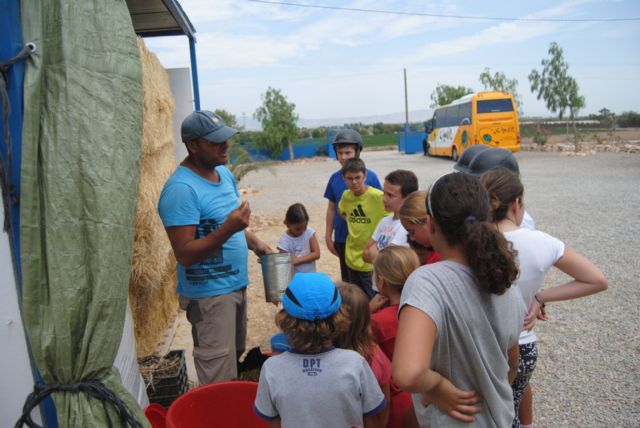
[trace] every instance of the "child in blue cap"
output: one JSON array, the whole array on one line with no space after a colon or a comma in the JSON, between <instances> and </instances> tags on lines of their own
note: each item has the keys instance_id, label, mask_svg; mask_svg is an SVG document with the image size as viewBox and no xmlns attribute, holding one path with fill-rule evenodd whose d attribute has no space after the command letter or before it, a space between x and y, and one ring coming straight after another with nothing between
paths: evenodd
<instances>
[{"instance_id":1,"label":"child in blue cap","mask_svg":"<svg viewBox=\"0 0 640 428\"><path fill-rule=\"evenodd\" d=\"M374 375L366 360L355 351L334 348L332 344L337 335L345 331L349 325L346 315L341 308L341 296L332 280L325 273L296 273L282 296L283 309L276 314L276 324L288 337L292 349L268 359L262 367L254 409L257 415L269 421L269 427L361 427L378 423L377 419L387 403Z\"/></svg>"}]
</instances>

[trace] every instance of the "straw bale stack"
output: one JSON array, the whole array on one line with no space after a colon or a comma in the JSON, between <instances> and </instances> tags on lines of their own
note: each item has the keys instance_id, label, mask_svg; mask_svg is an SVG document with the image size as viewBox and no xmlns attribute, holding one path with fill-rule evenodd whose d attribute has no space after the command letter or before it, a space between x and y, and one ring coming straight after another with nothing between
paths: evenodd
<instances>
[{"instance_id":1,"label":"straw bale stack","mask_svg":"<svg viewBox=\"0 0 640 428\"><path fill-rule=\"evenodd\" d=\"M138 356L147 355L154 352L177 311L175 261L171 247L156 209L160 193L165 182L176 167L172 126L172 119L175 108L167 74L155 55L146 48L142 39L138 37L138 46L140 51L143 79L143 95L144 117L141 154L140 186L137 207L132 269L129 287L129 292L134 322Z\"/></svg>"}]
</instances>

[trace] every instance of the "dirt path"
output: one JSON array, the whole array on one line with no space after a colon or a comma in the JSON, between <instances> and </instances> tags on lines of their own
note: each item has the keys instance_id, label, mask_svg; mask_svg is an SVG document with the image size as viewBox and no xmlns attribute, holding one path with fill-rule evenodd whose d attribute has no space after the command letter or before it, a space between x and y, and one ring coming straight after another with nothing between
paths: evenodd
<instances>
[{"instance_id":1,"label":"dirt path","mask_svg":"<svg viewBox=\"0 0 640 428\"><path fill-rule=\"evenodd\" d=\"M294 202L303 202L310 214L310 224L316 231L321 249L321 257L317 264L318 270L326 273L335 279L339 279L339 267L336 258L328 252L324 243L324 222L326 210L326 201L322 196L328 178L338 167L337 162L326 158L315 158L290 162L282 162L249 174L240 183L244 198L250 201L252 209L251 228L264 240L274 248L284 230L283 219L287 207ZM249 276L251 285L248 289L249 306L247 350L258 345L263 351L270 351L269 338L278 331L273 320L278 308L274 305L265 301L261 271L255 256L250 252L249 263ZM418 155L405 155L390 151L380 155L367 152L364 157L368 167L376 171L381 180L391 170L401 168L412 170L418 175L420 187L425 188L436 176L451 171L452 163L445 158L428 159ZM179 311L176 331L170 349L185 349L187 353L187 364L191 381L196 379L191 353L192 343L190 328L183 311ZM610 150L589 150L583 154L590 154L599 151L619 151L627 145L633 149L621 151L633 151L640 147L640 128L626 131L619 131L618 136L624 135L625 141L597 144L593 141L585 141L585 146L614 147ZM568 150L567 154L572 154L573 146L564 136L555 136L542 149L532 144L529 151L557 151ZM523 171L529 172L525 177L525 186L536 184L526 179L533 174L533 166L529 164L536 158L522 153L517 155ZM523 151L528 143L523 140Z\"/></svg>"}]
</instances>

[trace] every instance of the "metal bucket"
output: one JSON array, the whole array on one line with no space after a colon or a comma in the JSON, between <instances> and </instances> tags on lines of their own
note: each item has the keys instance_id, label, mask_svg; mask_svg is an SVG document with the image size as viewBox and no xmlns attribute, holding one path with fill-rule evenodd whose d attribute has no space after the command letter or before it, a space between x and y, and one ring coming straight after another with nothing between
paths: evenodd
<instances>
[{"instance_id":1,"label":"metal bucket","mask_svg":"<svg viewBox=\"0 0 640 428\"><path fill-rule=\"evenodd\" d=\"M292 261L292 257L290 253L273 253L260 256L266 301L276 303L280 301L280 297L284 292L294 273L294 267Z\"/></svg>"}]
</instances>

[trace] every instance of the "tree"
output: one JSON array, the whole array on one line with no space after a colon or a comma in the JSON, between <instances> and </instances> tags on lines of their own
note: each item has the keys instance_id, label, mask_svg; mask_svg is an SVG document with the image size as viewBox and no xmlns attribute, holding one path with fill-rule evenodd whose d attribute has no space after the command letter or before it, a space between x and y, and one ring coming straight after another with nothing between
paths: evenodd
<instances>
[{"instance_id":1,"label":"tree","mask_svg":"<svg viewBox=\"0 0 640 428\"><path fill-rule=\"evenodd\" d=\"M298 133L298 138L303 139L310 138L311 136L311 130L307 128L299 128Z\"/></svg>"},{"instance_id":2,"label":"tree","mask_svg":"<svg viewBox=\"0 0 640 428\"><path fill-rule=\"evenodd\" d=\"M640 127L640 114L634 111L627 111L620 114L617 122L620 127Z\"/></svg>"},{"instance_id":3,"label":"tree","mask_svg":"<svg viewBox=\"0 0 640 428\"><path fill-rule=\"evenodd\" d=\"M229 150L228 148L230 163L229 168L238 183L248 172L258 169L259 165L255 163L248 151L241 144L236 141L231 140L229 143ZM237 123L236 116L223 109L216 109L214 112L223 118L223 119L227 125L240 131L242 131L242 126Z\"/></svg>"},{"instance_id":4,"label":"tree","mask_svg":"<svg viewBox=\"0 0 640 428\"><path fill-rule=\"evenodd\" d=\"M537 92L537 99L544 99L547 109L554 113L558 113L561 120L568 108L569 110L569 118L573 128L576 145L578 137L575 120L577 114L580 108L584 107L585 103L585 98L579 95L579 88L575 79L567 74L569 66L563 58L563 49L555 42L551 42L548 52L551 58L542 60L542 74L535 69L528 75L532 92Z\"/></svg>"},{"instance_id":5,"label":"tree","mask_svg":"<svg viewBox=\"0 0 640 428\"><path fill-rule=\"evenodd\" d=\"M517 107L518 113L521 117L523 113L521 108L522 104L520 95L517 91L518 82L517 79L508 79L504 73L498 72L492 75L488 66L479 76L480 81L486 90L501 91L512 94Z\"/></svg>"},{"instance_id":6,"label":"tree","mask_svg":"<svg viewBox=\"0 0 640 428\"><path fill-rule=\"evenodd\" d=\"M269 87L266 92L261 96L263 104L255 112L253 117L261 122L263 131L260 136L257 142L259 146L264 148L274 157L278 156L287 145L289 149L290 159L294 160L293 149L293 142L298 134L298 129L296 124L298 117L295 111L295 104L288 102L286 97L277 89Z\"/></svg>"},{"instance_id":7,"label":"tree","mask_svg":"<svg viewBox=\"0 0 640 428\"><path fill-rule=\"evenodd\" d=\"M615 131L616 119L616 115L611 111L607 108L603 108L599 110L597 115L589 115L593 117L600 122L600 125L608 128L611 137Z\"/></svg>"},{"instance_id":8,"label":"tree","mask_svg":"<svg viewBox=\"0 0 640 428\"><path fill-rule=\"evenodd\" d=\"M473 93L473 89L467 87L461 86L456 86L458 87L442 84L438 84L436 88L431 95L432 104L429 106L432 108L439 106L448 104L457 99L465 95Z\"/></svg>"},{"instance_id":9,"label":"tree","mask_svg":"<svg viewBox=\"0 0 640 428\"><path fill-rule=\"evenodd\" d=\"M242 126L238 124L236 116L229 112L223 109L216 109L214 112L223 118L227 125L240 131L244 130L243 129Z\"/></svg>"},{"instance_id":10,"label":"tree","mask_svg":"<svg viewBox=\"0 0 640 428\"><path fill-rule=\"evenodd\" d=\"M316 138L325 137L327 133L327 132L326 128L314 128L312 131L312 138Z\"/></svg>"},{"instance_id":11,"label":"tree","mask_svg":"<svg viewBox=\"0 0 640 428\"><path fill-rule=\"evenodd\" d=\"M607 108L603 108L598 111L599 114L595 116L602 122L603 122L609 119L613 113Z\"/></svg>"},{"instance_id":12,"label":"tree","mask_svg":"<svg viewBox=\"0 0 640 428\"><path fill-rule=\"evenodd\" d=\"M383 122L378 122L373 124L373 134L376 135L384 134L386 131L386 127Z\"/></svg>"}]
</instances>

